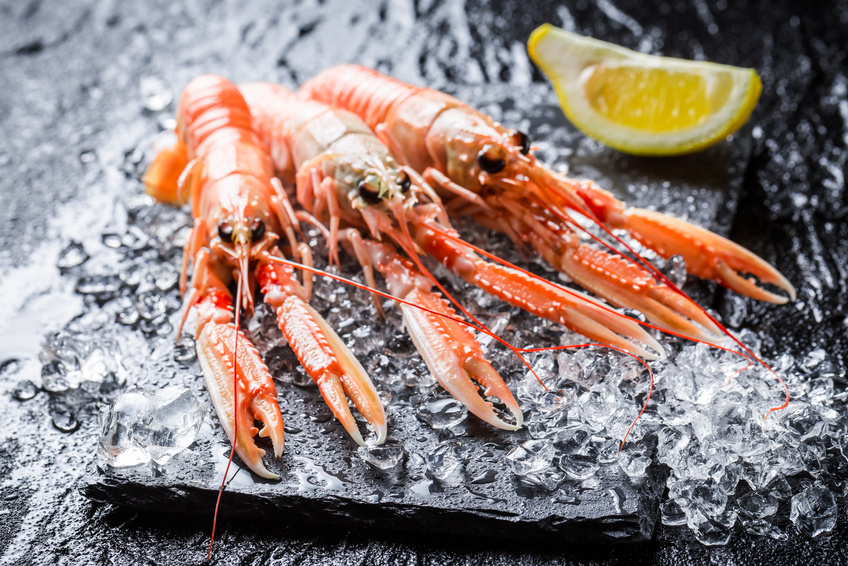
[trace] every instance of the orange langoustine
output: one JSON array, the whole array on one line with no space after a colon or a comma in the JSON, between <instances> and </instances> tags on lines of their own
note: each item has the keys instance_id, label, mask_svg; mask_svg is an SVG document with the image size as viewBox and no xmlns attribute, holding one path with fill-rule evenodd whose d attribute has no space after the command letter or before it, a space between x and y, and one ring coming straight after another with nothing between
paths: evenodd
<instances>
[{"instance_id":1,"label":"orange langoustine","mask_svg":"<svg viewBox=\"0 0 848 566\"><path fill-rule=\"evenodd\" d=\"M187 299L186 317L192 307L197 311L196 347L209 394L235 450L248 467L262 477L277 478L263 463L264 452L254 441L255 434L271 438L276 457L283 453L283 425L275 387L265 363L237 326L240 310L252 311L254 285L258 284L266 302L275 309L281 330L306 371L317 384L329 407L357 443L366 444L348 405L347 395L373 428L378 444L386 438L386 417L375 387L361 365L324 319L307 303L311 288L311 275L305 275L303 285L294 277L293 268L275 261L284 257L280 237L285 236L290 257L311 264L309 249L296 241L295 228L297 220L275 173L269 154L253 130L249 110L237 87L222 77L204 74L190 82L182 92L177 113L177 140L174 146L160 151L144 177L147 192L159 200L179 204L190 201L195 223L185 249L180 286ZM228 286L236 280L239 293L234 302ZM191 288L187 288L188 261L193 261ZM254 419L265 423L261 432L254 427Z\"/></svg>"},{"instance_id":2,"label":"orange langoustine","mask_svg":"<svg viewBox=\"0 0 848 566\"><path fill-rule=\"evenodd\" d=\"M592 182L570 179L543 166L536 158L527 135L508 129L453 97L431 89L412 86L358 65L344 65L327 69L301 86L300 94L357 113L401 161L418 171L444 195L452 196L454 213L471 215L483 225L506 233L518 246L533 248L556 269L562 271L577 283L618 306L632 308L643 313L653 323L676 334L700 340L714 339L724 331L715 320L689 299L647 262L643 267L620 256L581 243L578 232L583 230L573 214L587 217L613 238L612 230L623 229L643 245L665 258L682 255L691 274L714 280L731 289L761 300L782 304L795 298L795 290L786 278L761 258L719 235L661 213L629 207ZM784 291L786 296L772 292L743 276L749 274Z\"/></svg>"}]
</instances>

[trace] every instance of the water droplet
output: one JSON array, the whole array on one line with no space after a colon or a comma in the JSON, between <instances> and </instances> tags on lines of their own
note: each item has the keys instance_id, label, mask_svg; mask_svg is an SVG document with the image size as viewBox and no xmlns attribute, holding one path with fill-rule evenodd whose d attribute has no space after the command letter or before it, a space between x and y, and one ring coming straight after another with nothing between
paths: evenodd
<instances>
[{"instance_id":1,"label":"water droplet","mask_svg":"<svg viewBox=\"0 0 848 566\"><path fill-rule=\"evenodd\" d=\"M16 400L23 402L33 398L38 393L38 389L32 381L28 380L23 380L14 388L12 395Z\"/></svg>"},{"instance_id":2,"label":"water droplet","mask_svg":"<svg viewBox=\"0 0 848 566\"><path fill-rule=\"evenodd\" d=\"M494 470L489 469L477 476L470 480L470 483L476 485L493 483L496 479L498 473Z\"/></svg>"},{"instance_id":3,"label":"water droplet","mask_svg":"<svg viewBox=\"0 0 848 566\"><path fill-rule=\"evenodd\" d=\"M140 81L140 89L145 109L152 112L159 112L168 107L173 97L165 83L161 80L155 77L142 77Z\"/></svg>"},{"instance_id":4,"label":"water droplet","mask_svg":"<svg viewBox=\"0 0 848 566\"><path fill-rule=\"evenodd\" d=\"M72 433L79 429L80 423L71 410L65 407L59 407L54 410L52 418L52 425L58 430L65 433Z\"/></svg>"},{"instance_id":5,"label":"water droplet","mask_svg":"<svg viewBox=\"0 0 848 566\"><path fill-rule=\"evenodd\" d=\"M89 257L81 243L77 242L71 242L61 252L57 261L57 267L63 270L70 269L78 266L85 262Z\"/></svg>"},{"instance_id":6,"label":"water droplet","mask_svg":"<svg viewBox=\"0 0 848 566\"><path fill-rule=\"evenodd\" d=\"M430 401L417 412L417 418L428 425L435 430L443 430L454 426L460 423L466 419L468 413L467 409L463 404L452 398Z\"/></svg>"}]
</instances>

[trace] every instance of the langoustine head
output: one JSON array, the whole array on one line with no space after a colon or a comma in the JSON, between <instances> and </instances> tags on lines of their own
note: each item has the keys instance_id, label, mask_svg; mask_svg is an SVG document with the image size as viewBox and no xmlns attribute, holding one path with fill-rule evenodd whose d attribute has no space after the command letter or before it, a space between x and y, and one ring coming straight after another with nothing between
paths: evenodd
<instances>
[{"instance_id":1,"label":"langoustine head","mask_svg":"<svg viewBox=\"0 0 848 566\"><path fill-rule=\"evenodd\" d=\"M220 180L206 192L218 198L210 198L208 202L201 202L207 227L208 244L210 251L232 270L233 277L243 281L240 305L250 312L253 306L253 289L255 288L251 266L252 261L278 242L280 230L276 215L267 206L270 188L264 183L250 176L231 175ZM226 274L220 273L226 279Z\"/></svg>"},{"instance_id":2,"label":"langoustine head","mask_svg":"<svg viewBox=\"0 0 848 566\"><path fill-rule=\"evenodd\" d=\"M570 189L564 177L542 165L535 156L529 136L522 131L505 128L488 117L461 104L444 111L436 118L427 134L426 146L431 157L454 183L481 196L492 206L502 197L507 197L508 201L501 201L504 206L510 207L509 200L517 202L533 194L542 202L554 201L591 217L593 213Z\"/></svg>"}]
</instances>

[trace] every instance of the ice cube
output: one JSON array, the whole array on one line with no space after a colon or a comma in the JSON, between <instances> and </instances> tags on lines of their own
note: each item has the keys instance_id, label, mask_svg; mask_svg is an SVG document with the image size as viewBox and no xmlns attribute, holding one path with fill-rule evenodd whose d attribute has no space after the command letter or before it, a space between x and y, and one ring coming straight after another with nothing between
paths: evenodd
<instances>
[{"instance_id":1,"label":"ice cube","mask_svg":"<svg viewBox=\"0 0 848 566\"><path fill-rule=\"evenodd\" d=\"M115 468L136 466L153 461L162 466L173 456L186 448L193 442L202 422L205 410L187 388L172 386L159 390L132 388L121 394L109 408L100 414L100 438L98 448L98 458L101 465Z\"/></svg>"},{"instance_id":2,"label":"ice cube","mask_svg":"<svg viewBox=\"0 0 848 566\"><path fill-rule=\"evenodd\" d=\"M833 396L834 391L833 378L825 376L813 379L809 383L809 390L807 394L807 401L814 405L824 405L828 403Z\"/></svg>"},{"instance_id":3,"label":"ice cube","mask_svg":"<svg viewBox=\"0 0 848 566\"><path fill-rule=\"evenodd\" d=\"M397 440L389 437L384 444L358 448L358 455L366 462L372 466L380 470L388 470L394 468L403 460L405 453L403 445Z\"/></svg>"},{"instance_id":4,"label":"ice cube","mask_svg":"<svg viewBox=\"0 0 848 566\"><path fill-rule=\"evenodd\" d=\"M511 449L506 456L514 474L520 477L528 474L541 472L550 467L555 451L553 446L548 440L529 440Z\"/></svg>"},{"instance_id":5,"label":"ice cube","mask_svg":"<svg viewBox=\"0 0 848 566\"><path fill-rule=\"evenodd\" d=\"M732 532L732 528L735 523L737 517L735 512L726 512L717 517L709 517L702 510L696 506L687 508L687 524L694 534L696 539L706 546L718 546L725 545L729 542Z\"/></svg>"},{"instance_id":6,"label":"ice cube","mask_svg":"<svg viewBox=\"0 0 848 566\"><path fill-rule=\"evenodd\" d=\"M785 532L782 531L766 519L752 519L744 516L740 518L740 522L744 530L749 533L759 536L768 536L773 539L782 541L787 539L788 537Z\"/></svg>"},{"instance_id":7,"label":"ice cube","mask_svg":"<svg viewBox=\"0 0 848 566\"><path fill-rule=\"evenodd\" d=\"M61 252L57 261L57 267L63 270L67 270L79 266L90 258L82 244L78 242L71 242Z\"/></svg>"},{"instance_id":8,"label":"ice cube","mask_svg":"<svg viewBox=\"0 0 848 566\"><path fill-rule=\"evenodd\" d=\"M647 469L651 462L651 458L644 453L644 449L640 447L635 447L630 446L621 451L619 458L619 465L629 477L640 477L645 475Z\"/></svg>"},{"instance_id":9,"label":"ice cube","mask_svg":"<svg viewBox=\"0 0 848 566\"><path fill-rule=\"evenodd\" d=\"M836 496L825 486L818 484L813 484L791 498L791 504L790 519L799 531L811 537L816 537L824 533L829 532L835 527L837 518Z\"/></svg>"},{"instance_id":10,"label":"ice cube","mask_svg":"<svg viewBox=\"0 0 848 566\"><path fill-rule=\"evenodd\" d=\"M673 499L667 499L661 503L660 507L662 524L668 526L679 526L687 523L687 519L686 515L680 505Z\"/></svg>"},{"instance_id":11,"label":"ice cube","mask_svg":"<svg viewBox=\"0 0 848 566\"><path fill-rule=\"evenodd\" d=\"M579 480L583 480L593 477L598 470L600 466L597 459L594 455L586 454L562 454L558 463L559 468L567 474L571 478Z\"/></svg>"},{"instance_id":12,"label":"ice cube","mask_svg":"<svg viewBox=\"0 0 848 566\"><path fill-rule=\"evenodd\" d=\"M738 498L736 502L740 510L744 516L753 519L761 519L776 514L778 507L778 499L774 496L766 492L762 492L752 491Z\"/></svg>"},{"instance_id":13,"label":"ice cube","mask_svg":"<svg viewBox=\"0 0 848 566\"><path fill-rule=\"evenodd\" d=\"M440 442L432 451L428 452L425 458L427 466L433 477L439 480L445 480L458 471L461 467L461 452L460 445L455 441L449 441Z\"/></svg>"}]
</instances>

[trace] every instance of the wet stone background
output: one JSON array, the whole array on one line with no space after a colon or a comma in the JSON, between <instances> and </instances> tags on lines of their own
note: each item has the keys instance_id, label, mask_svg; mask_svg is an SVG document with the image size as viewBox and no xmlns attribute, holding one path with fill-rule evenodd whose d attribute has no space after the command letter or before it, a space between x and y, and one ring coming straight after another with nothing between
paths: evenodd
<instances>
[{"instance_id":1,"label":"wet stone background","mask_svg":"<svg viewBox=\"0 0 848 566\"><path fill-rule=\"evenodd\" d=\"M692 288L737 330L750 329L762 339L762 353L798 371L797 393L826 400L828 407L844 415L846 313L842 298L848 283L844 177L848 140L848 78L845 74L848 8L843 1L820 13L808 5L734 2L580 2L532 7L509 3L411 2L364 3L329 1L277 5L200 2L138 6L115 2L50 3L0 2L0 169L0 266L0 551L3 564L115 564L201 562L209 529L209 515L174 515L91 502L80 493L91 481L97 438L97 412L129 384L165 387L176 380L204 400L201 380L191 377L191 346L173 344L173 323L179 304L173 288L184 216L141 199L138 178L156 133L168 128L178 90L197 73L217 71L238 81L267 79L293 86L328 65L349 61L371 65L405 79L454 92L510 123L533 130L548 161L596 179L635 202L652 202L723 231L772 262L797 286L800 300L784 307L758 305L707 285ZM749 125L733 140L704 155L669 161L625 158L573 133L555 112L553 94L527 59L523 45L531 30L545 21L646 52L756 67L764 80L763 97ZM836 481L845 460L830 447L821 459L829 487L841 497L834 531L812 539L787 519L776 525L784 536L754 537L737 525L728 546L704 547L687 527L659 525L651 541L623 547L565 545L545 535L547 542L401 533L358 526L302 526L250 514L221 521L214 562L222 564L367 563L615 563L642 559L645 564L845 562L845 488ZM321 418L314 392L284 380L280 388L295 391L297 402L318 407L307 425L321 425L316 444L339 435L338 427ZM802 477L786 487L796 494L820 485ZM125 504L144 505L145 492L127 491ZM290 431L286 456L297 458L296 431ZM470 423L459 432L477 438L488 433ZM191 459L195 449L167 464L203 465ZM278 351L274 362L283 371L293 365ZM198 437L216 439L206 418ZM423 462L422 480L432 480L434 468ZM480 461L467 463L466 477L473 479ZM402 424L427 430L421 420L410 417Z\"/></svg>"}]
</instances>

